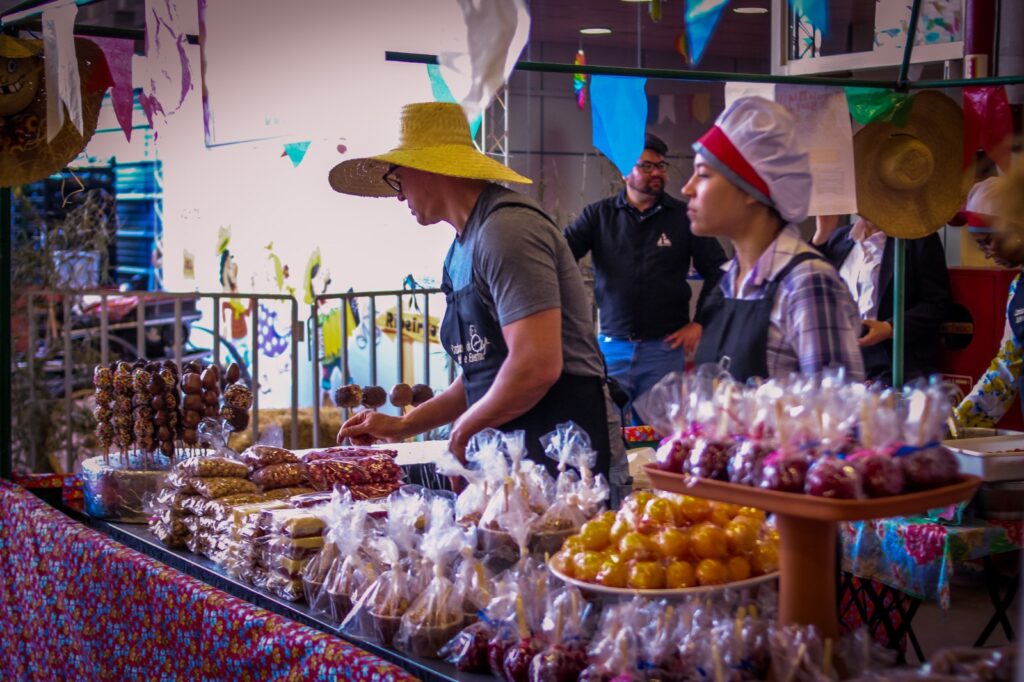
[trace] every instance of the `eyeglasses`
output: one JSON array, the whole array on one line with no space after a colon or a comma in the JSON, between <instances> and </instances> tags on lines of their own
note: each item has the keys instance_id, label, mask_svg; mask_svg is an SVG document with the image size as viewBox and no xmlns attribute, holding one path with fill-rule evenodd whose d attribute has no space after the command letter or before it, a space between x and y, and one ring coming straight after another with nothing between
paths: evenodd
<instances>
[{"instance_id":1,"label":"eyeglasses","mask_svg":"<svg viewBox=\"0 0 1024 682\"><path fill-rule=\"evenodd\" d=\"M382 177L383 181L390 187L401 195L402 191L401 181L393 175L394 171L399 167L393 164L388 169Z\"/></svg>"},{"instance_id":2,"label":"eyeglasses","mask_svg":"<svg viewBox=\"0 0 1024 682\"><path fill-rule=\"evenodd\" d=\"M648 174L653 172L654 170L665 171L669 168L669 163L665 161L657 162L657 163L646 161L642 161L635 164L635 167L639 169L644 173Z\"/></svg>"}]
</instances>

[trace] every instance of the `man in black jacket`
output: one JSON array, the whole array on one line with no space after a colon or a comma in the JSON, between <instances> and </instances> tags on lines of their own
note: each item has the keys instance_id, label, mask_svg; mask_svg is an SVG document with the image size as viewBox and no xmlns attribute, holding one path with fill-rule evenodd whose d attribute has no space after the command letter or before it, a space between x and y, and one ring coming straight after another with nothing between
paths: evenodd
<instances>
[{"instance_id":1,"label":"man in black jacket","mask_svg":"<svg viewBox=\"0 0 1024 682\"><path fill-rule=\"evenodd\" d=\"M576 260L592 252L595 275L595 293L600 319L599 343L610 375L633 402L668 372L684 370L686 352L692 352L701 338L701 302L721 275L720 267L727 259L716 239L697 237L691 234L686 204L665 193L667 145L656 136L647 134L642 156L624 179L625 188L616 195L585 207L580 216L564 232ZM692 264L705 281L697 305L695 319L691 321L689 311L691 292L687 277ZM628 420L632 413L627 405L623 412Z\"/></svg>"},{"instance_id":2,"label":"man in black jacket","mask_svg":"<svg viewBox=\"0 0 1024 682\"><path fill-rule=\"evenodd\" d=\"M854 224L835 229L838 220L833 217L820 218L812 242L835 267L849 287L864 320L860 342L867 380L892 384L893 264L894 242L869 221L858 216ZM943 246L938 235L934 233L923 238L906 241L904 381L927 376L938 371L937 358L940 325L946 319L951 293Z\"/></svg>"}]
</instances>

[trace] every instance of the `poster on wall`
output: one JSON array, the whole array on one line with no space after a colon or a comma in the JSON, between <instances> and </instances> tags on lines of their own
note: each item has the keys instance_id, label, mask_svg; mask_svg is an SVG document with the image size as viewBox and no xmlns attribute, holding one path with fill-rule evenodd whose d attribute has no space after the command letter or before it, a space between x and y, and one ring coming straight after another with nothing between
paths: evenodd
<instances>
[{"instance_id":1,"label":"poster on wall","mask_svg":"<svg viewBox=\"0 0 1024 682\"><path fill-rule=\"evenodd\" d=\"M924 0L920 6L920 14L914 40L914 46L963 41L962 23L963 0ZM905 45L907 32L910 20L911 4L906 0L876 0L875 11L875 35L874 50L898 49L902 50Z\"/></svg>"}]
</instances>

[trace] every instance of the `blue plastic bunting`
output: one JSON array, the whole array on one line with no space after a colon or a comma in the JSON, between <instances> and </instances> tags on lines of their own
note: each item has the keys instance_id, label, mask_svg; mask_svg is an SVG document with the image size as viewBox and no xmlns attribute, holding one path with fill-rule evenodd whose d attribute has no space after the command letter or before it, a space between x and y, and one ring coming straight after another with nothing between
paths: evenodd
<instances>
[{"instance_id":1,"label":"blue plastic bunting","mask_svg":"<svg viewBox=\"0 0 1024 682\"><path fill-rule=\"evenodd\" d=\"M824 36L828 35L828 4L827 0L789 0L790 7L793 12L801 16Z\"/></svg>"},{"instance_id":2,"label":"blue plastic bunting","mask_svg":"<svg viewBox=\"0 0 1024 682\"><path fill-rule=\"evenodd\" d=\"M310 145L310 141L303 141L305 142L289 143L284 145L284 150L291 161L294 167L298 167L303 160Z\"/></svg>"},{"instance_id":3,"label":"blue plastic bunting","mask_svg":"<svg viewBox=\"0 0 1024 682\"><path fill-rule=\"evenodd\" d=\"M686 0L686 10L685 19L687 42L689 50L690 64L695 65L700 62L708 43L729 0Z\"/></svg>"},{"instance_id":4,"label":"blue plastic bunting","mask_svg":"<svg viewBox=\"0 0 1024 682\"><path fill-rule=\"evenodd\" d=\"M427 69L433 96L435 101L453 103L457 101L453 95L442 75L438 64L428 64ZM482 121L482 115L479 115L470 125L471 136L475 137Z\"/></svg>"},{"instance_id":5,"label":"blue plastic bunting","mask_svg":"<svg viewBox=\"0 0 1024 682\"><path fill-rule=\"evenodd\" d=\"M645 92L646 78L592 75L590 85L593 137L593 145L613 162L623 175L628 175L642 154L647 116L647 98Z\"/></svg>"}]
</instances>

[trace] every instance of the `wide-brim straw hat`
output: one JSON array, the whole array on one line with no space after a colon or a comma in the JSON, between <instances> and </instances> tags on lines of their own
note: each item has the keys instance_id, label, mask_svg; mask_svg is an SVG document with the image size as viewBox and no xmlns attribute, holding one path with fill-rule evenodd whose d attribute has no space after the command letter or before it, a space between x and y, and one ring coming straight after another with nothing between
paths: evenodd
<instances>
[{"instance_id":1,"label":"wide-brim straw hat","mask_svg":"<svg viewBox=\"0 0 1024 682\"><path fill-rule=\"evenodd\" d=\"M963 169L963 113L954 101L938 91L922 91L913 97L905 125L901 127L890 121L873 121L855 134L854 143L858 213L892 237L915 239L934 233L952 218L963 204L966 193L965 173L973 174L973 168Z\"/></svg>"},{"instance_id":2,"label":"wide-brim straw hat","mask_svg":"<svg viewBox=\"0 0 1024 682\"><path fill-rule=\"evenodd\" d=\"M360 196L377 197L397 197L397 192L384 181L383 177L391 166L395 165L453 177L532 184L531 180L477 150L473 143L464 110L459 104L431 102L405 105L402 110L400 144L387 153L365 158L347 160L335 166L329 173L330 186L337 192Z\"/></svg>"},{"instance_id":3,"label":"wide-brim straw hat","mask_svg":"<svg viewBox=\"0 0 1024 682\"><path fill-rule=\"evenodd\" d=\"M0 58L9 58L20 59L43 54L43 44L41 40L24 40L11 36L0 34Z\"/></svg>"}]
</instances>

